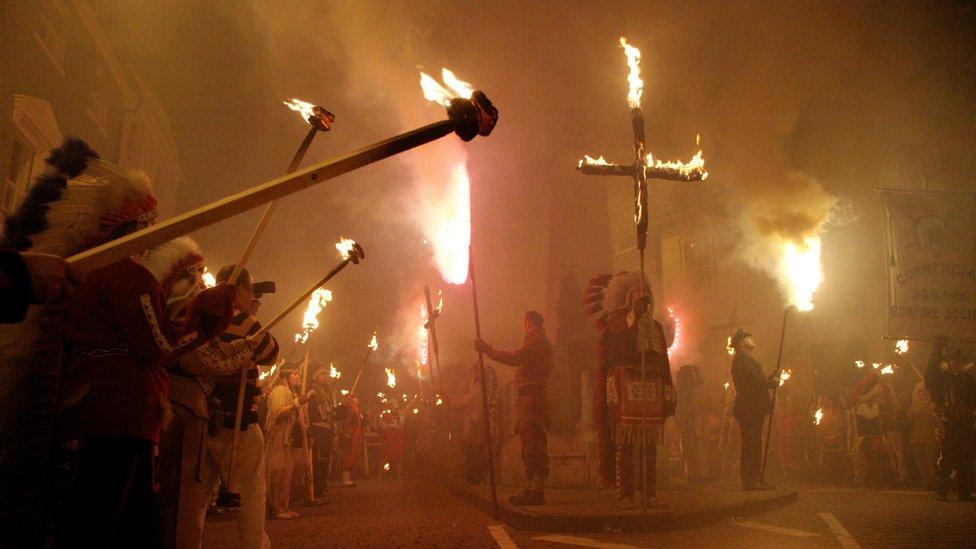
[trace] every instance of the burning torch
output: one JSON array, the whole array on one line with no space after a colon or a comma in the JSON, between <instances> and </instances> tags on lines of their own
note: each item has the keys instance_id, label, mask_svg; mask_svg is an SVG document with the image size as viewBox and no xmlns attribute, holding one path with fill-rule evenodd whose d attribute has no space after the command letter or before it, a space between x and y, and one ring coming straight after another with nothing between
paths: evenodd
<instances>
[{"instance_id":1,"label":"burning torch","mask_svg":"<svg viewBox=\"0 0 976 549\"><path fill-rule=\"evenodd\" d=\"M453 132L466 142L478 135L489 136L498 120L498 111L482 91L473 90L469 97L452 97L447 100L447 119L399 135L333 159L273 180L134 233L67 258L69 262L86 272L105 266L175 238L203 228L238 214L279 199L314 185L441 138Z\"/></svg>"},{"instance_id":2,"label":"burning torch","mask_svg":"<svg viewBox=\"0 0 976 549\"><path fill-rule=\"evenodd\" d=\"M359 369L358 373L350 390L351 393L355 393L356 389L367 364L370 356L372 352L378 349L377 333L374 332L367 346L367 348L363 362Z\"/></svg>"}]
</instances>

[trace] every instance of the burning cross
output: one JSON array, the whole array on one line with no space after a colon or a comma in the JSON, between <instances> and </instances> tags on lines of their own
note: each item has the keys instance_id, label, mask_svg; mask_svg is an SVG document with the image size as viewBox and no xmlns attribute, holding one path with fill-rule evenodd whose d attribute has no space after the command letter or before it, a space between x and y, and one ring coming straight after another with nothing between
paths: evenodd
<instances>
[{"instance_id":1,"label":"burning cross","mask_svg":"<svg viewBox=\"0 0 976 549\"><path fill-rule=\"evenodd\" d=\"M634 217L637 230L638 248L642 255L646 245L648 226L648 179L659 179L677 181L701 181L707 178L708 172L704 170L704 161L700 150L688 163L655 160L651 154L645 152L644 116L640 104L643 84L639 71L640 51L627 43L626 38L620 38L620 43L626 54L630 71L628 78L630 86L628 101L631 108L631 116L634 144L635 160L632 165L613 164L604 160L602 156L596 159L586 156L579 161L578 168L584 175L628 176L633 178L635 199L634 206Z\"/></svg>"}]
</instances>

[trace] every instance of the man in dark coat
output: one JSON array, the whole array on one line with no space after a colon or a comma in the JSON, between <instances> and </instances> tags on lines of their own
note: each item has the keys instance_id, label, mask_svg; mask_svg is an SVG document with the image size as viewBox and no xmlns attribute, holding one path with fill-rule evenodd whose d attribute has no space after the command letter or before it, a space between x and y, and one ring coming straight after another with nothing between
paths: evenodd
<instances>
[{"instance_id":1,"label":"man in dark coat","mask_svg":"<svg viewBox=\"0 0 976 549\"><path fill-rule=\"evenodd\" d=\"M544 505L544 485L549 472L549 462L547 450L547 433L549 425L549 417L546 381L552 369L552 347L545 333L542 315L536 311L528 311L523 318L524 339L522 348L512 352L498 350L480 339L475 341L475 348L496 362L517 367L515 378L518 394L518 425L522 448L522 457L530 484L527 489L509 500L512 505Z\"/></svg>"},{"instance_id":2,"label":"man in dark coat","mask_svg":"<svg viewBox=\"0 0 976 549\"><path fill-rule=\"evenodd\" d=\"M976 380L973 376L976 365L971 361L965 361L957 349L948 348L942 341L936 343L925 376L925 383L932 396L936 414L942 427L936 484L937 498L941 501L946 501L951 473L956 472L956 484L960 501L973 501L974 463L976 455Z\"/></svg>"},{"instance_id":3,"label":"man in dark coat","mask_svg":"<svg viewBox=\"0 0 976 549\"><path fill-rule=\"evenodd\" d=\"M762 434L765 417L772 413L772 404L769 391L779 380L774 376L766 376L757 361L749 354L756 347L751 335L740 328L732 338L732 345L735 351L732 366L732 374L736 395L732 414L739 421L741 440L740 476L744 490L755 491L768 490L772 487L764 482L761 471L763 446Z\"/></svg>"}]
</instances>

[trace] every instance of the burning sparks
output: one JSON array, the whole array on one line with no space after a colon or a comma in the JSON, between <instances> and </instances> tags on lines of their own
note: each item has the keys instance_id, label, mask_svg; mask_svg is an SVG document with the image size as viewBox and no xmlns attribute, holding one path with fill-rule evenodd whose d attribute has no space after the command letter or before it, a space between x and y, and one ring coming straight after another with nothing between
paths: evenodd
<instances>
[{"instance_id":1,"label":"burning sparks","mask_svg":"<svg viewBox=\"0 0 976 549\"><path fill-rule=\"evenodd\" d=\"M386 383L389 388L395 388L397 382L395 373L393 369L389 368L385 368L387 379Z\"/></svg>"},{"instance_id":2,"label":"burning sparks","mask_svg":"<svg viewBox=\"0 0 976 549\"><path fill-rule=\"evenodd\" d=\"M342 374L341 373L334 365L335 364L330 363L329 372L330 379L331 378L336 379L340 379Z\"/></svg>"},{"instance_id":3,"label":"burning sparks","mask_svg":"<svg viewBox=\"0 0 976 549\"><path fill-rule=\"evenodd\" d=\"M814 422L816 426L820 425L824 415L823 410L823 408L818 408L815 413L814 416Z\"/></svg>"},{"instance_id":4,"label":"burning sparks","mask_svg":"<svg viewBox=\"0 0 976 549\"><path fill-rule=\"evenodd\" d=\"M202 275L202 279L203 283L206 288L210 288L215 287L217 283L214 274L210 272L205 266Z\"/></svg>"},{"instance_id":5,"label":"burning sparks","mask_svg":"<svg viewBox=\"0 0 976 549\"><path fill-rule=\"evenodd\" d=\"M907 353L910 348L908 340L902 339L904 340L898 340L895 345L895 353L899 355L903 355Z\"/></svg>"},{"instance_id":6,"label":"burning sparks","mask_svg":"<svg viewBox=\"0 0 976 549\"><path fill-rule=\"evenodd\" d=\"M641 54L639 49L627 43L626 38L622 37L619 40L620 45L625 51L627 62L629 68L628 81L629 85L628 98L628 103L631 108L639 108L643 89L643 81L640 76L640 71L639 64L641 60Z\"/></svg>"},{"instance_id":7,"label":"burning sparks","mask_svg":"<svg viewBox=\"0 0 976 549\"><path fill-rule=\"evenodd\" d=\"M311 333L315 331L319 326L318 315L327 304L332 301L332 291L320 288L314 291L304 314L303 323L303 332L295 334L295 341L305 343Z\"/></svg>"},{"instance_id":8,"label":"burning sparks","mask_svg":"<svg viewBox=\"0 0 976 549\"><path fill-rule=\"evenodd\" d=\"M425 99L438 103L445 107L449 106L451 100L457 98L470 99L474 90L471 84L461 80L449 69L442 68L442 79L446 87L437 82L434 78L423 72L420 73L420 84L424 94Z\"/></svg>"},{"instance_id":9,"label":"burning sparks","mask_svg":"<svg viewBox=\"0 0 976 549\"><path fill-rule=\"evenodd\" d=\"M669 316L672 320L674 324L674 334L672 342L666 351L669 357L680 348L681 334L682 336L680 318L675 313L672 307L668 307L667 310Z\"/></svg>"},{"instance_id":10,"label":"burning sparks","mask_svg":"<svg viewBox=\"0 0 976 549\"><path fill-rule=\"evenodd\" d=\"M377 334L375 331L372 336L370 341L367 346L371 351L375 351L378 349L378 345Z\"/></svg>"},{"instance_id":11,"label":"burning sparks","mask_svg":"<svg viewBox=\"0 0 976 549\"><path fill-rule=\"evenodd\" d=\"M335 244L335 247L344 261L350 258L356 244L353 240L344 237L340 237L340 241Z\"/></svg>"},{"instance_id":12,"label":"burning sparks","mask_svg":"<svg viewBox=\"0 0 976 549\"><path fill-rule=\"evenodd\" d=\"M790 379L792 375L792 371L789 369L785 369L780 371L779 378L779 386L781 387Z\"/></svg>"},{"instance_id":13,"label":"burning sparks","mask_svg":"<svg viewBox=\"0 0 976 549\"><path fill-rule=\"evenodd\" d=\"M800 244L790 241L784 243L783 249L781 270L784 276L781 281L786 287L789 303L794 306L800 311L809 311L814 308L813 296L823 279L823 271L821 265L821 240L819 236L807 236Z\"/></svg>"}]
</instances>

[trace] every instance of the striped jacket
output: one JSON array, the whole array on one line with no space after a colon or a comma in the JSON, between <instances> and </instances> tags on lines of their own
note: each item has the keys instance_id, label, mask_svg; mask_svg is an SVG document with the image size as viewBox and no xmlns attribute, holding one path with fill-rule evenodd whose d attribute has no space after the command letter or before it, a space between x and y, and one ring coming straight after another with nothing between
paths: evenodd
<instances>
[{"instance_id":1,"label":"striped jacket","mask_svg":"<svg viewBox=\"0 0 976 549\"><path fill-rule=\"evenodd\" d=\"M239 382L239 375L219 377L214 381L214 394L221 402L225 419L225 426L232 428L235 419ZM254 335L261 329L261 323L247 311L236 312L227 330L219 336L221 342L227 343ZM258 423L256 399L262 394L257 384L258 374L257 367L248 370L245 392L245 405L241 428L253 423ZM263 366L274 364L279 355L279 344L272 335L265 334L262 341L253 349L253 360L255 364Z\"/></svg>"}]
</instances>

